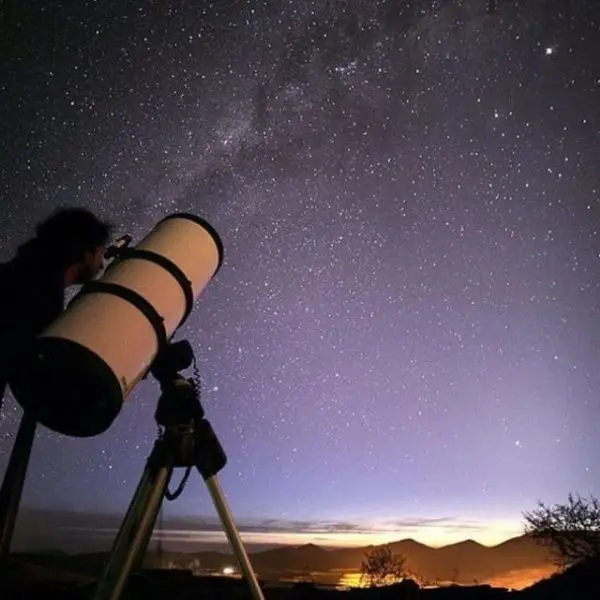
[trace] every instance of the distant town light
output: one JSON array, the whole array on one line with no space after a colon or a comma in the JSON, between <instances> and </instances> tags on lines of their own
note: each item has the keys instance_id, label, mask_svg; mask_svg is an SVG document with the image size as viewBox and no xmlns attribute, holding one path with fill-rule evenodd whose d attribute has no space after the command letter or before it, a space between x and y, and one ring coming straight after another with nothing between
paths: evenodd
<instances>
[{"instance_id":1,"label":"distant town light","mask_svg":"<svg viewBox=\"0 0 600 600\"><path fill-rule=\"evenodd\" d=\"M230 566L224 566L222 570L223 575L230 576L234 574L236 572L235 571L234 567Z\"/></svg>"}]
</instances>

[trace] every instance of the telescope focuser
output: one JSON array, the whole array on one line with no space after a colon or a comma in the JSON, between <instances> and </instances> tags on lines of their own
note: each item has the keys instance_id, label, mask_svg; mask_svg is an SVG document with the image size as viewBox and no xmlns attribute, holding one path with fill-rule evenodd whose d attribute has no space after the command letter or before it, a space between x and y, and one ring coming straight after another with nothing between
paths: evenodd
<instances>
[{"instance_id":1,"label":"telescope focuser","mask_svg":"<svg viewBox=\"0 0 600 600\"><path fill-rule=\"evenodd\" d=\"M105 252L104 258L108 260L112 259L118 256L120 250L130 245L132 241L132 236L126 234L116 240L115 244L109 247Z\"/></svg>"}]
</instances>

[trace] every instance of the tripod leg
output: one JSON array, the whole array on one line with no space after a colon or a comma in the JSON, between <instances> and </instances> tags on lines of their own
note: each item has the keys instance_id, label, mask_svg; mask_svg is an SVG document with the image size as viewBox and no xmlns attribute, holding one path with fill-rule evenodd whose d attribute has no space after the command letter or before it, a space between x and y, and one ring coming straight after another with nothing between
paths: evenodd
<instances>
[{"instance_id":1,"label":"tripod leg","mask_svg":"<svg viewBox=\"0 0 600 600\"><path fill-rule=\"evenodd\" d=\"M23 413L0 492L0 557L4 557L9 554L13 534L31 452L37 426L37 421L28 412Z\"/></svg>"},{"instance_id":2,"label":"tripod leg","mask_svg":"<svg viewBox=\"0 0 600 600\"><path fill-rule=\"evenodd\" d=\"M232 549L237 559L243 574L250 588L251 594L255 600L264 600L263 594L247 554L244 547L226 499L216 475L204 479Z\"/></svg>"},{"instance_id":3,"label":"tripod leg","mask_svg":"<svg viewBox=\"0 0 600 600\"><path fill-rule=\"evenodd\" d=\"M173 467L173 458L164 441L160 439L155 445L123 522L115 540L103 574L92 596L93 600L119 600L133 567L137 564L150 537Z\"/></svg>"}]
</instances>

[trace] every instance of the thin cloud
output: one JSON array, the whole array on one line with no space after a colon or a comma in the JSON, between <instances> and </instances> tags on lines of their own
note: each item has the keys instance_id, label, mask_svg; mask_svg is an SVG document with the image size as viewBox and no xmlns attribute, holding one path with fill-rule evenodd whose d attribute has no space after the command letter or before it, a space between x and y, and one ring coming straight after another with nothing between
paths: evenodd
<instances>
[{"instance_id":1,"label":"thin cloud","mask_svg":"<svg viewBox=\"0 0 600 600\"><path fill-rule=\"evenodd\" d=\"M239 519L237 524L240 532L259 533L309 533L313 534L348 533L371 533L375 531L395 531L422 530L426 528L441 528L455 530L479 531L487 528L484 523L448 517L426 517L408 518L381 522L374 525L350 521L320 520L244 519ZM124 515L118 514L72 512L61 510L23 509L20 521L24 529L56 529L74 531L93 531L98 533L118 530ZM187 535L202 532L215 532L223 530L220 521L212 517L180 516L163 516L162 527L176 534Z\"/></svg>"},{"instance_id":2,"label":"thin cloud","mask_svg":"<svg viewBox=\"0 0 600 600\"><path fill-rule=\"evenodd\" d=\"M456 522L457 517L418 517L416 518L409 518L384 522L384 523L379 526L383 529L390 530L397 529L401 530L418 528L448 526L454 526Z\"/></svg>"},{"instance_id":3,"label":"thin cloud","mask_svg":"<svg viewBox=\"0 0 600 600\"><path fill-rule=\"evenodd\" d=\"M443 517L416 517L384 521L373 525L351 520L289 520L269 518L263 519L237 519L237 525L244 542L250 545L318 543L331 546L357 546L390 542L410 536L430 544L449 543L470 537L488 538L495 533L497 538L500 531L494 524L447 516ZM109 546L119 529L124 515L120 514L71 512L61 510L25 509L21 511L16 534L18 548L59 548L68 551L94 551ZM214 517L182 516L163 515L160 528L156 526L152 536L154 541L161 540L181 548L222 546L226 541L220 521ZM513 533L512 528L503 528L504 540Z\"/></svg>"}]
</instances>

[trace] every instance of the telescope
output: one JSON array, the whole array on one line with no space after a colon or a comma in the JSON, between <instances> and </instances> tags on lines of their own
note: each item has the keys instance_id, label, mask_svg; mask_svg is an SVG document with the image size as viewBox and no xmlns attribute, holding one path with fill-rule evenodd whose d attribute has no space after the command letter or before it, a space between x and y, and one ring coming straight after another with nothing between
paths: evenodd
<instances>
[{"instance_id":1,"label":"telescope","mask_svg":"<svg viewBox=\"0 0 600 600\"><path fill-rule=\"evenodd\" d=\"M223 259L223 245L218 234L208 222L194 215L178 213L163 218L136 247L129 247L131 236L125 236L106 251L105 258L113 259L100 279L87 283L69 304L68 309L39 336L31 349L20 363L18 372L11 384L13 394L24 410L34 414L38 422L59 433L74 437L91 437L105 432L117 418L128 396L167 344L174 333L186 320L196 299L221 267Z\"/></svg>"},{"instance_id":2,"label":"telescope","mask_svg":"<svg viewBox=\"0 0 600 600\"><path fill-rule=\"evenodd\" d=\"M254 600L265 600L216 474L226 466L227 457L202 407L198 377L186 379L178 372L196 363L188 341L171 342L172 335L187 319L197 298L221 267L223 260L223 245L217 233L204 219L183 212L166 216L136 247L130 247L131 236L123 236L106 251L105 258L112 260L100 279L86 284L70 303L66 311L37 337L32 348L22 359L16 376L10 383L13 394L24 410L0 493L0 557L8 554L37 423L68 436L86 438L103 433L112 425L136 384L149 373L158 381L162 392L154 415L159 432L91 600L120 600L132 571L141 566L163 498L174 500L182 493L192 468L196 468L205 482L222 525ZM187 469L177 490L171 493L168 488L175 467Z\"/></svg>"}]
</instances>

